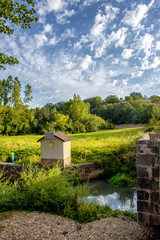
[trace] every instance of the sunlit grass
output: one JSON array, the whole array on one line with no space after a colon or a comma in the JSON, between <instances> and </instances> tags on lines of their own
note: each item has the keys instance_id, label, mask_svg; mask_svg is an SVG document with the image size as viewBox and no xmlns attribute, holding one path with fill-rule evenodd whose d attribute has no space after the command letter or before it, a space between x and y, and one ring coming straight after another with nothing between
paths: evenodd
<instances>
[{"instance_id":1,"label":"sunlit grass","mask_svg":"<svg viewBox=\"0 0 160 240\"><path fill-rule=\"evenodd\" d=\"M72 163L93 162L91 161L97 162L100 164L105 163L110 157L114 158L114 154L117 160L117 154L123 154L131 151L133 153L135 146L135 141L143 135L143 128L132 128L130 129L124 129L110 130L91 133L75 134L69 135L73 137L72 146ZM42 135L26 135L22 136L0 136L0 160L7 161L7 157L11 157L13 151L15 153L15 157L20 157L19 163L27 163L40 164L41 153L40 146L40 142L36 141L42 137Z\"/></svg>"}]
</instances>

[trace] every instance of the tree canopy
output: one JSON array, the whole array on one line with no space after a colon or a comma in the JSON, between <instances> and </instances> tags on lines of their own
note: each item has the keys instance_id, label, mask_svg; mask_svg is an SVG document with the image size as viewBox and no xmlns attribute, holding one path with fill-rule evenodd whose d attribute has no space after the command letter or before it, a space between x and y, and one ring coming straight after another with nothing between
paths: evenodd
<instances>
[{"instance_id":1,"label":"tree canopy","mask_svg":"<svg viewBox=\"0 0 160 240\"><path fill-rule=\"evenodd\" d=\"M11 26L15 24L23 28L30 28L30 24L31 22L35 22L39 19L38 18L34 16L36 12L34 8L34 4L35 4L33 0L14 1L12 0L0 0L0 35L3 33L9 35L14 33L14 30ZM5 64L13 65L18 63L17 59L11 56L6 56L2 53L0 53L0 70L5 70Z\"/></svg>"}]
</instances>

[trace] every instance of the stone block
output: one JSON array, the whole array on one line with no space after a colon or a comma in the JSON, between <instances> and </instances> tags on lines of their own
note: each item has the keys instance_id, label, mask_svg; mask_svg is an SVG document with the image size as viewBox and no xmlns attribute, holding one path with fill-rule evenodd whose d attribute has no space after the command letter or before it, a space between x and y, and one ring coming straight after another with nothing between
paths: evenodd
<instances>
[{"instance_id":1,"label":"stone block","mask_svg":"<svg viewBox=\"0 0 160 240\"><path fill-rule=\"evenodd\" d=\"M147 201L139 201L138 199L137 204L137 211L140 212L144 212L146 213L150 212L149 202Z\"/></svg>"},{"instance_id":2,"label":"stone block","mask_svg":"<svg viewBox=\"0 0 160 240\"><path fill-rule=\"evenodd\" d=\"M144 166L153 166L158 163L158 159L159 161L157 154L153 153L149 153L151 154L138 154L136 155L137 163L137 167L139 167L139 165Z\"/></svg>"},{"instance_id":3,"label":"stone block","mask_svg":"<svg viewBox=\"0 0 160 240\"><path fill-rule=\"evenodd\" d=\"M149 200L149 193L147 191L139 190L137 192L137 199L140 200Z\"/></svg>"},{"instance_id":4,"label":"stone block","mask_svg":"<svg viewBox=\"0 0 160 240\"><path fill-rule=\"evenodd\" d=\"M137 176L139 177L143 177L141 178L145 177L149 177L149 173L148 172L147 167L144 167L141 166L137 167Z\"/></svg>"},{"instance_id":5,"label":"stone block","mask_svg":"<svg viewBox=\"0 0 160 240\"><path fill-rule=\"evenodd\" d=\"M152 192L151 195L151 201L154 202L159 202L159 191L155 192Z\"/></svg>"},{"instance_id":6,"label":"stone block","mask_svg":"<svg viewBox=\"0 0 160 240\"><path fill-rule=\"evenodd\" d=\"M155 147L157 148L149 148L152 154L153 153L159 154L159 147Z\"/></svg>"},{"instance_id":7,"label":"stone block","mask_svg":"<svg viewBox=\"0 0 160 240\"><path fill-rule=\"evenodd\" d=\"M150 148L159 148L160 146L160 141L152 140L151 140L147 142L147 147Z\"/></svg>"},{"instance_id":8,"label":"stone block","mask_svg":"<svg viewBox=\"0 0 160 240\"><path fill-rule=\"evenodd\" d=\"M149 225L149 214L144 213L140 212L138 212L137 215L137 219L138 223L145 224L145 225Z\"/></svg>"},{"instance_id":9,"label":"stone block","mask_svg":"<svg viewBox=\"0 0 160 240\"><path fill-rule=\"evenodd\" d=\"M137 177L137 186L138 190L151 190L155 191L159 190L159 181L156 181L156 179L150 178L143 178Z\"/></svg>"},{"instance_id":10,"label":"stone block","mask_svg":"<svg viewBox=\"0 0 160 240\"><path fill-rule=\"evenodd\" d=\"M150 214L149 217L149 224L147 225L154 226L160 226L160 216L159 216L155 214Z\"/></svg>"},{"instance_id":11,"label":"stone block","mask_svg":"<svg viewBox=\"0 0 160 240\"><path fill-rule=\"evenodd\" d=\"M160 176L159 170L160 172L158 164L156 167L152 167L152 174L153 178L159 178Z\"/></svg>"},{"instance_id":12,"label":"stone block","mask_svg":"<svg viewBox=\"0 0 160 240\"><path fill-rule=\"evenodd\" d=\"M156 141L160 140L160 133L150 133L149 136L150 140L158 140ZM145 134L144 135L145 137Z\"/></svg>"}]
</instances>

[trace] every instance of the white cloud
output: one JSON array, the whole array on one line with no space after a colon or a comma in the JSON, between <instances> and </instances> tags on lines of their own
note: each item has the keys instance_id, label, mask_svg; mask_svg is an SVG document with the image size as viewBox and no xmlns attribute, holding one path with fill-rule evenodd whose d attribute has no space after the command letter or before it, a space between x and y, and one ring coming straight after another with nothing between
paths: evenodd
<instances>
[{"instance_id":1,"label":"white cloud","mask_svg":"<svg viewBox=\"0 0 160 240\"><path fill-rule=\"evenodd\" d=\"M127 86L128 84L128 79L125 79L122 81L124 86Z\"/></svg>"},{"instance_id":2,"label":"white cloud","mask_svg":"<svg viewBox=\"0 0 160 240\"><path fill-rule=\"evenodd\" d=\"M144 59L143 63L142 61L142 68L143 70L150 69L156 69L160 64L160 58L157 56L155 56L152 62L147 59Z\"/></svg>"},{"instance_id":3,"label":"white cloud","mask_svg":"<svg viewBox=\"0 0 160 240\"><path fill-rule=\"evenodd\" d=\"M119 46L124 47L124 45L125 39L127 34L126 33L128 29L124 27L123 27L119 29L118 28L117 32L112 31L112 32L109 37L110 42L116 42L115 45L117 47Z\"/></svg>"},{"instance_id":4,"label":"white cloud","mask_svg":"<svg viewBox=\"0 0 160 240\"><path fill-rule=\"evenodd\" d=\"M144 4L139 4L134 10L128 11L126 13L123 19L122 18L122 22L128 25L130 25L134 28L140 27L140 25L139 25L141 21L145 18L146 18L147 14L148 11L153 4L154 2L154 0L152 0L148 6Z\"/></svg>"},{"instance_id":5,"label":"white cloud","mask_svg":"<svg viewBox=\"0 0 160 240\"><path fill-rule=\"evenodd\" d=\"M70 17L75 14L75 11L73 10L69 11L65 9L63 13L59 13L56 15L56 19L58 23L63 24L69 23L71 21L65 20L69 17Z\"/></svg>"},{"instance_id":6,"label":"white cloud","mask_svg":"<svg viewBox=\"0 0 160 240\"><path fill-rule=\"evenodd\" d=\"M71 29L66 29L66 31L62 34L62 38L65 39L70 38L74 38L75 36L75 29L73 28Z\"/></svg>"},{"instance_id":7,"label":"white cloud","mask_svg":"<svg viewBox=\"0 0 160 240\"><path fill-rule=\"evenodd\" d=\"M52 30L52 25L50 24L46 24L44 27L44 32L47 32L45 33L50 32L51 34Z\"/></svg>"},{"instance_id":8,"label":"white cloud","mask_svg":"<svg viewBox=\"0 0 160 240\"><path fill-rule=\"evenodd\" d=\"M84 46L82 45L88 43L89 39L88 41L88 36L82 35L80 41L75 43L74 46L75 49L80 49Z\"/></svg>"},{"instance_id":9,"label":"white cloud","mask_svg":"<svg viewBox=\"0 0 160 240\"><path fill-rule=\"evenodd\" d=\"M101 45L95 48L95 58L99 58L103 56L105 52L107 45L108 47L108 43L105 39L103 40Z\"/></svg>"},{"instance_id":10,"label":"white cloud","mask_svg":"<svg viewBox=\"0 0 160 240\"><path fill-rule=\"evenodd\" d=\"M91 57L92 56L87 55L86 56L81 63L81 69L83 70L87 70L90 66L94 64L94 62Z\"/></svg>"},{"instance_id":11,"label":"white cloud","mask_svg":"<svg viewBox=\"0 0 160 240\"><path fill-rule=\"evenodd\" d=\"M132 75L131 73L132 78L141 77L142 76L144 72L142 71L138 71L136 72L132 72Z\"/></svg>"},{"instance_id":12,"label":"white cloud","mask_svg":"<svg viewBox=\"0 0 160 240\"><path fill-rule=\"evenodd\" d=\"M133 49L124 49L122 53L122 57L125 59L128 59L132 57L132 55Z\"/></svg>"},{"instance_id":13,"label":"white cloud","mask_svg":"<svg viewBox=\"0 0 160 240\"><path fill-rule=\"evenodd\" d=\"M94 40L98 41L100 37L101 38L102 37L103 39L103 33L106 28L107 18L107 16L105 15L103 15L101 11L99 11L95 18L95 22L90 31L91 37Z\"/></svg>"},{"instance_id":14,"label":"white cloud","mask_svg":"<svg viewBox=\"0 0 160 240\"><path fill-rule=\"evenodd\" d=\"M116 80L115 79L112 83L113 86L117 86L116 85L118 81Z\"/></svg>"},{"instance_id":15,"label":"white cloud","mask_svg":"<svg viewBox=\"0 0 160 240\"><path fill-rule=\"evenodd\" d=\"M112 77L118 76L118 75L117 71L110 70L109 72L109 76Z\"/></svg>"},{"instance_id":16,"label":"white cloud","mask_svg":"<svg viewBox=\"0 0 160 240\"><path fill-rule=\"evenodd\" d=\"M146 55L146 59L147 58L150 56L152 47L152 43L154 39L153 36L148 33L144 34L146 35L140 37L137 41L137 43L136 47L139 51L143 50Z\"/></svg>"},{"instance_id":17,"label":"white cloud","mask_svg":"<svg viewBox=\"0 0 160 240\"><path fill-rule=\"evenodd\" d=\"M160 50L160 41L157 41L156 46L156 50Z\"/></svg>"},{"instance_id":18,"label":"white cloud","mask_svg":"<svg viewBox=\"0 0 160 240\"><path fill-rule=\"evenodd\" d=\"M36 44L37 48L42 47L44 44L48 42L48 38L44 35L46 34L41 33L43 34L35 34L34 36L36 40Z\"/></svg>"},{"instance_id":19,"label":"white cloud","mask_svg":"<svg viewBox=\"0 0 160 240\"><path fill-rule=\"evenodd\" d=\"M112 64L119 64L119 58L114 58L112 62Z\"/></svg>"},{"instance_id":20,"label":"white cloud","mask_svg":"<svg viewBox=\"0 0 160 240\"><path fill-rule=\"evenodd\" d=\"M65 6L66 8L67 3L66 5L66 1L62 0L47 0L47 9L49 12L52 11L57 11L55 12L61 11Z\"/></svg>"},{"instance_id":21,"label":"white cloud","mask_svg":"<svg viewBox=\"0 0 160 240\"><path fill-rule=\"evenodd\" d=\"M54 45L58 43L60 41L58 40L57 40L56 36L54 36L49 40L48 44L50 45Z\"/></svg>"},{"instance_id":22,"label":"white cloud","mask_svg":"<svg viewBox=\"0 0 160 240\"><path fill-rule=\"evenodd\" d=\"M101 0L83 0L83 6L88 6L94 3L97 3Z\"/></svg>"}]
</instances>

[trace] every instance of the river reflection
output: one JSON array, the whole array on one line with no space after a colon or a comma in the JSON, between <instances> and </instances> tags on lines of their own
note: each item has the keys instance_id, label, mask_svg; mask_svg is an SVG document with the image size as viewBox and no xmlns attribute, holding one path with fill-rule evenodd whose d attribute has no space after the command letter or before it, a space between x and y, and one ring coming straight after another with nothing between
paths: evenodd
<instances>
[{"instance_id":1,"label":"river reflection","mask_svg":"<svg viewBox=\"0 0 160 240\"><path fill-rule=\"evenodd\" d=\"M97 203L98 204L102 206L106 205L110 206L113 210L119 209L120 210L125 210L135 212L137 211L137 194L135 190L127 188L120 188L109 184L102 180L91 180L90 179L89 184L93 189L93 193L92 195L85 198L84 197L84 201Z\"/></svg>"}]
</instances>

